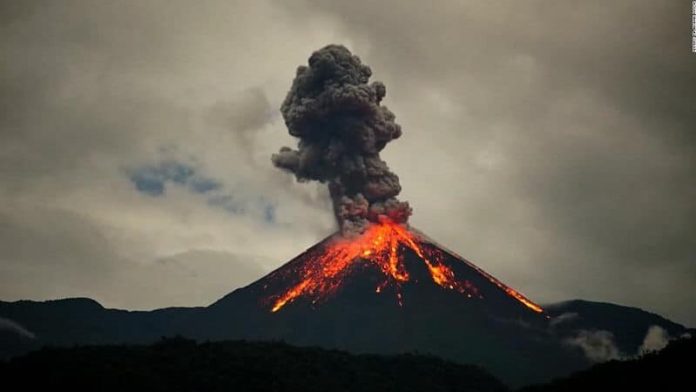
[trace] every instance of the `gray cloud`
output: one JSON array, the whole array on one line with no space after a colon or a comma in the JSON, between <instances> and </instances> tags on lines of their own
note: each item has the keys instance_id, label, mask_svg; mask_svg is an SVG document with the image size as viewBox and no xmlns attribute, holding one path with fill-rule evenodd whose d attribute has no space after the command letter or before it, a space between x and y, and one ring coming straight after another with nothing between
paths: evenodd
<instances>
[{"instance_id":1,"label":"gray cloud","mask_svg":"<svg viewBox=\"0 0 696 392\"><path fill-rule=\"evenodd\" d=\"M111 306L146 309L169 306L195 306L209 304L234 288L249 284L269 271L268 261L263 255L249 254L241 248L239 253L210 249L194 248L152 260L137 260L137 254L150 254L147 249L132 249L134 254L125 254L117 242L118 233L86 216L67 211L35 208L0 212L0 247L3 251L0 275L14 279L5 279L0 289L0 299L31 299L77 297L88 296ZM125 242L132 246L147 246L130 240Z\"/></svg>"},{"instance_id":2,"label":"gray cloud","mask_svg":"<svg viewBox=\"0 0 696 392\"><path fill-rule=\"evenodd\" d=\"M93 297L108 306L135 308L206 304L239 286L247 284L332 230L323 194L315 188L285 186L285 180L267 161L273 147L263 141L282 127L269 113L268 91L283 90L261 65L238 62L238 52L248 45L261 48L250 40L231 42L229 36L240 36L266 16L269 8L261 3L243 13L245 18L229 24L229 15L212 4L191 10L186 3L152 2L119 5L104 3L3 2L2 8L11 8L0 24L0 49L4 53L0 71L0 191L0 297L6 300L59 298L71 296ZM306 33L278 19L276 27L298 34L298 43ZM313 221L297 230L297 222L308 217ZM268 38L261 33L254 38L260 43ZM256 164L263 155L264 171ZM286 43L288 51L299 44Z\"/></svg>"},{"instance_id":3,"label":"gray cloud","mask_svg":"<svg viewBox=\"0 0 696 392\"><path fill-rule=\"evenodd\" d=\"M263 255L263 268L274 268L334 229L327 191L305 184L299 185L270 166L267 158L281 144L292 144L276 111L287 91L295 68L315 49L332 42L346 44L390 89L385 101L407 132L381 154L399 176L403 196L414 208L413 225L541 303L579 297L642 307L690 325L696 322L695 302L696 162L696 110L696 58L690 51L689 3L641 1L587 2L392 2L208 2L194 7L187 2L3 2L0 19L0 199L7 242L26 244L0 253L2 283L5 298L28 296L38 287L47 287L53 253L72 275L94 268L104 275L198 249ZM168 158L191 163L248 201L264 196L277 207L277 224L268 225L254 214L230 217L206 204L203 196L174 190L158 201L137 193L121 169L160 161L163 147ZM98 245L72 255L44 231L80 244L92 241ZM115 288L109 294L115 303L127 293ZM89 297L99 288L85 286L81 294ZM117 303L137 308L140 298ZM43 291L33 297L73 294Z\"/></svg>"},{"instance_id":4,"label":"gray cloud","mask_svg":"<svg viewBox=\"0 0 696 392\"><path fill-rule=\"evenodd\" d=\"M263 90L257 87L241 91L240 95L229 100L217 102L211 107L208 118L213 124L221 126L232 131L236 134L243 135L247 135L263 126L273 115L273 110L270 106L270 103Z\"/></svg>"},{"instance_id":5,"label":"gray cloud","mask_svg":"<svg viewBox=\"0 0 696 392\"><path fill-rule=\"evenodd\" d=\"M617 347L615 343L613 334L609 331L599 330L594 331L582 330L574 337L566 340L567 344L581 348L588 359L594 362L603 362L622 358L623 356Z\"/></svg>"},{"instance_id":6,"label":"gray cloud","mask_svg":"<svg viewBox=\"0 0 696 392\"><path fill-rule=\"evenodd\" d=\"M655 325L649 328L647 332L643 342L638 351L639 354L642 354L651 352L660 351L668 345L670 338L669 334L666 330L659 326Z\"/></svg>"},{"instance_id":7,"label":"gray cloud","mask_svg":"<svg viewBox=\"0 0 696 392\"><path fill-rule=\"evenodd\" d=\"M566 344L579 347L584 353L588 359L594 362L603 362L611 360L622 360L631 359L644 354L661 350L667 346L671 338L666 330L657 325L653 325L648 329L641 345L636 352L631 354L623 353L617 347L614 336L611 332L603 330L580 330L572 337L565 340ZM560 323L575 317L573 313L566 313L553 320L551 325Z\"/></svg>"},{"instance_id":8,"label":"gray cloud","mask_svg":"<svg viewBox=\"0 0 696 392\"><path fill-rule=\"evenodd\" d=\"M549 323L552 328L556 327L562 324L575 320L579 317L579 314L574 312L567 312L552 318Z\"/></svg>"}]
</instances>

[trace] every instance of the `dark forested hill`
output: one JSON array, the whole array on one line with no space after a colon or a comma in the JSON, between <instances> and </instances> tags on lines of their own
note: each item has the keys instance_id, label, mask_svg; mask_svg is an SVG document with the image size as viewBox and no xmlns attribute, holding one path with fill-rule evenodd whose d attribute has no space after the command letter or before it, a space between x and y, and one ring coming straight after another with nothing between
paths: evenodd
<instances>
[{"instance_id":1,"label":"dark forested hill","mask_svg":"<svg viewBox=\"0 0 696 392\"><path fill-rule=\"evenodd\" d=\"M236 341L198 343L184 338L168 338L152 345L127 345L81 346L70 348L46 348L0 363L0 378L5 385L17 385L29 390L64 388L74 391L230 391L440 391L508 391L505 386L479 367L461 365L433 357L411 354L387 356L350 354L342 351L317 348L300 348L277 342L256 343ZM607 362L550 383L523 388L520 392L550 392L648 390L679 391L693 389L693 374L696 369L696 337L673 340L665 350L628 360Z\"/></svg>"},{"instance_id":2,"label":"dark forested hill","mask_svg":"<svg viewBox=\"0 0 696 392\"><path fill-rule=\"evenodd\" d=\"M387 354L416 351L426 352L463 363L477 363L509 384L518 386L547 381L552 378L567 375L584 366L567 366L563 361L571 354L583 355L577 346L566 346L568 356L552 355L541 350L530 350L518 344L509 346L529 359L519 367L509 351L501 350L504 345L501 337L507 336L509 341L523 341L530 336L543 340L567 341L583 331L606 331L611 334L622 355L631 356L637 353L650 327L659 326L672 337L681 336L688 329L661 317L639 309L610 304L575 300L546 306L546 311L550 318L550 328L519 330L517 322L505 329L506 323L493 323L501 329L519 333L497 334L498 339L482 339L490 334L481 334L476 328L475 308L460 309L446 301L430 301L431 296L416 292L405 307L377 307L381 303L391 304L390 298L374 296L370 290L370 297L358 303L370 304L357 309L372 314L379 323L369 320L363 325L356 321L356 305L350 301L333 306L323 306L320 312L304 312L296 306L284 316L266 311L260 313L270 319L265 323L250 323L254 301L247 298L248 290L239 289L208 308L171 308L152 311L128 311L105 308L95 301L83 298L38 302L30 301L0 302L0 360L23 354L47 345L69 347L74 345L145 344L157 341L160 337L181 335L201 341L245 339L252 340L284 340L295 345L345 349L352 352L367 352ZM332 322L347 333L354 329L353 336L369 334L374 340L347 339L334 335L339 329L328 324ZM428 351L425 344L415 345L409 336L443 342ZM537 361L544 356L565 371L546 366L532 366L531 358ZM535 370L535 376L527 382L515 382L514 373L529 373L529 367ZM416 322L417 309L428 309L424 322ZM334 337L334 344L321 344L321 337ZM239 333L240 327L251 324L253 328L245 333ZM401 344L400 349L384 350L383 346ZM477 355L488 359L487 363L470 359ZM451 313L445 317L434 317L446 310ZM289 328L288 319L293 322L294 328ZM423 326L420 334L414 327ZM353 294L340 297L352 299ZM443 308L438 314L433 308ZM527 371L520 371L526 365Z\"/></svg>"},{"instance_id":3,"label":"dark forested hill","mask_svg":"<svg viewBox=\"0 0 696 392\"><path fill-rule=\"evenodd\" d=\"M596 365L587 370L576 373L568 377L555 380L551 383L524 388L519 392L562 392L613 391L686 391L695 389L694 375L696 371L696 338L673 340L666 348L661 351L644 355L631 360L617 361L612 361Z\"/></svg>"},{"instance_id":4,"label":"dark forested hill","mask_svg":"<svg viewBox=\"0 0 696 392\"><path fill-rule=\"evenodd\" d=\"M686 327L653 313L637 308L608 303L589 301L577 299L558 303L545 305L546 312L556 320L553 324L554 331L559 335L569 337L576 336L579 331L608 331L614 339L617 348L622 354L629 356L638 354L648 331L652 326L657 326L664 330L670 337L679 337L687 331Z\"/></svg>"},{"instance_id":5,"label":"dark forested hill","mask_svg":"<svg viewBox=\"0 0 696 392\"><path fill-rule=\"evenodd\" d=\"M0 378L4 384L22 386L24 390L64 389L74 391L330 391L478 391L507 391L505 386L480 368L460 365L432 357L406 354L397 356L355 355L340 351L315 348L299 348L280 343L252 343L240 341L199 343L181 338L169 338L150 346L140 345L85 346L70 348L47 348L0 363Z\"/></svg>"}]
</instances>

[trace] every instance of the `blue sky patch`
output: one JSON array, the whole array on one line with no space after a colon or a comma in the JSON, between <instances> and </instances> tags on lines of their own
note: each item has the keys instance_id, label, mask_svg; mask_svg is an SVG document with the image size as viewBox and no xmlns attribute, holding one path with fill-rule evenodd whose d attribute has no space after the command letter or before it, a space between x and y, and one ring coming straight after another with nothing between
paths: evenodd
<instances>
[{"instance_id":1,"label":"blue sky patch","mask_svg":"<svg viewBox=\"0 0 696 392\"><path fill-rule=\"evenodd\" d=\"M263 196L249 197L232 193L224 189L223 184L219 181L201 173L199 169L192 165L176 161L165 161L158 164L142 166L136 169L127 171L129 178L137 191L152 197L161 197L166 194L168 187L175 186L183 187L193 193L205 195L205 202L212 207L219 208L233 215L252 214L270 225L276 223L277 215L276 206Z\"/></svg>"},{"instance_id":2,"label":"blue sky patch","mask_svg":"<svg viewBox=\"0 0 696 392\"><path fill-rule=\"evenodd\" d=\"M267 203L264 208L264 220L268 223L274 223L276 219L276 209L274 205L269 203Z\"/></svg>"},{"instance_id":3,"label":"blue sky patch","mask_svg":"<svg viewBox=\"0 0 696 392\"><path fill-rule=\"evenodd\" d=\"M161 196L166 192L167 184L171 183L185 186L193 192L203 194L221 188L221 184L215 180L199 174L193 166L175 161L169 161L154 165L150 165L141 167L130 172L129 177L137 190L151 196Z\"/></svg>"}]
</instances>

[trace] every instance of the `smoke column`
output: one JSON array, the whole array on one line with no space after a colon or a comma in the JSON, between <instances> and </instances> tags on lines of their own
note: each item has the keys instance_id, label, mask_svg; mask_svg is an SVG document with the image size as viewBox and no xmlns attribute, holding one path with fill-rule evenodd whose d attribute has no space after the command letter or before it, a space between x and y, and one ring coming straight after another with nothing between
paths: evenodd
<instances>
[{"instance_id":1,"label":"smoke column","mask_svg":"<svg viewBox=\"0 0 696 392\"><path fill-rule=\"evenodd\" d=\"M399 223L405 223L411 213L408 203L400 201L395 197L401 192L398 176L390 171L386 163L380 159L379 152L391 141L401 136L401 127L394 121L395 115L380 103L386 93L385 85L377 81L368 84L372 71L345 47L338 45L329 45L313 53L309 59L308 66L299 66L289 92L280 109L290 134L299 139L297 151L285 146L271 158L275 166L293 173L300 182L314 180L328 184L336 218L343 235L354 235L363 232L370 223L387 219Z\"/></svg>"}]
</instances>

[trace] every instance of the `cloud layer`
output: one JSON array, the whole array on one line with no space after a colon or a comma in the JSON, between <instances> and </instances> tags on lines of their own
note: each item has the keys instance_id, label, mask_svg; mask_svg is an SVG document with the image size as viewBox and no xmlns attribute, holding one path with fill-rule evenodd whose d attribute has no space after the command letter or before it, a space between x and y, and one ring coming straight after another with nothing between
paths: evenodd
<instances>
[{"instance_id":1,"label":"cloud layer","mask_svg":"<svg viewBox=\"0 0 696 392\"><path fill-rule=\"evenodd\" d=\"M0 13L0 229L0 299L90 296L114 306L136 308L193 303L173 288L178 283L145 276L163 260L179 259L172 271L196 271L199 262L217 264L228 255L229 290L271 269L335 230L328 194L312 184L297 184L273 168L268 158L280 144L291 145L278 111L296 69L311 52L329 43L342 43L361 57L390 89L385 102L399 119L405 135L381 154L400 177L402 195L413 206L412 224L534 299L543 302L579 297L644 307L693 326L696 277L696 181L696 110L696 57L690 51L689 3L645 1L601 2L411 2L207 2L195 5L184 1L107 3L7 1ZM165 162L195 168L196 177L217 185L205 193L162 172ZM192 284L201 295L194 301L213 301L222 289L207 289L206 278ZM150 180L150 193L138 190L137 171ZM124 282L146 280L137 296ZM172 296L152 297L153 286Z\"/></svg>"}]
</instances>

